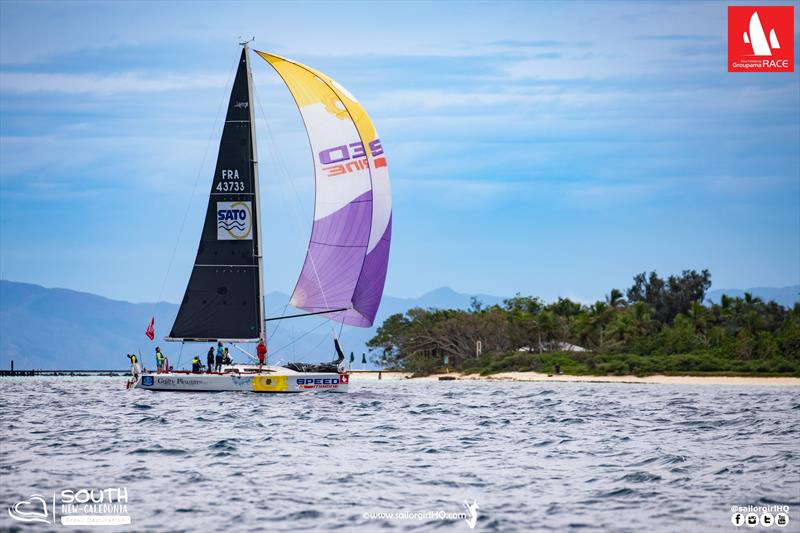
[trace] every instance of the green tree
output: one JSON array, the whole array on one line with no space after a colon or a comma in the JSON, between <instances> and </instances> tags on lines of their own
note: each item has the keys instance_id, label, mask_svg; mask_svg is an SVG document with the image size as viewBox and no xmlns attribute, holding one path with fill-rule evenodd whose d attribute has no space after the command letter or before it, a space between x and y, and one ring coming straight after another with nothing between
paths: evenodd
<instances>
[{"instance_id":1,"label":"green tree","mask_svg":"<svg viewBox=\"0 0 800 533\"><path fill-rule=\"evenodd\" d=\"M643 272L634 277L634 284L627 290L627 298L630 303L644 302L655 310L655 319L663 324L670 324L678 314L687 312L694 302L703 302L706 292L711 285L711 275L707 269L699 273L694 270L684 270L681 276L671 276L666 280L659 277L655 271L649 273Z\"/></svg>"}]
</instances>

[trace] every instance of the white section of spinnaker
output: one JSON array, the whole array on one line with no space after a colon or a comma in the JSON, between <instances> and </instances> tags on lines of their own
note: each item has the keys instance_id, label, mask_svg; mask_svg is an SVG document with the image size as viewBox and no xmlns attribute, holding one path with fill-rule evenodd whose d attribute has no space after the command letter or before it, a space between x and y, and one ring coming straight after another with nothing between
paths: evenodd
<instances>
[{"instance_id":1,"label":"white section of spinnaker","mask_svg":"<svg viewBox=\"0 0 800 533\"><path fill-rule=\"evenodd\" d=\"M367 253L371 252L377 245L385 233L391 216L391 199L388 166L375 166L375 158L371 149L368 158L370 167L368 171L370 175L372 195L372 209L370 233L367 249ZM361 113L365 114L363 118L369 121L376 139L364 139L359 136L360 140L366 145L379 138L377 130L365 110L351 92L330 77L326 75L327 81L317 77L321 81L330 87L335 92L339 92L336 96L340 98L344 97L359 105ZM345 106L349 117L353 120L353 111ZM385 153L381 153L378 157L385 160ZM342 102L338 99L337 104Z\"/></svg>"},{"instance_id":2,"label":"white section of spinnaker","mask_svg":"<svg viewBox=\"0 0 800 533\"><path fill-rule=\"evenodd\" d=\"M324 150L343 145L343 138L349 154L351 144L361 142L358 131L349 115L343 119L334 115L321 103L314 103L300 108L309 133L314 159L316 189L314 221L320 220L344 208L351 202L371 189L370 169L356 167L357 158L349 158L339 164L350 165L350 171L331 178L327 174L319 155ZM342 153L337 151L335 155Z\"/></svg>"},{"instance_id":3,"label":"white section of spinnaker","mask_svg":"<svg viewBox=\"0 0 800 533\"><path fill-rule=\"evenodd\" d=\"M372 169L372 192L373 204L372 223L369 242L367 250L368 253L372 251L383 236L389 223L392 208L388 168L384 166ZM374 168L374 159L370 156L370 162Z\"/></svg>"}]
</instances>

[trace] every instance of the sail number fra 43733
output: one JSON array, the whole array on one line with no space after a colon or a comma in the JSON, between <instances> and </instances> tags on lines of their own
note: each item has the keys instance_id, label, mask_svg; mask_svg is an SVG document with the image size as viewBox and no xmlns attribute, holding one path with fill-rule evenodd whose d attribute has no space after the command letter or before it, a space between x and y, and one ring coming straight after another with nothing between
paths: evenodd
<instances>
[{"instance_id":1,"label":"sail number fra 43733","mask_svg":"<svg viewBox=\"0 0 800 533\"><path fill-rule=\"evenodd\" d=\"M245 184L239 177L238 169L220 169L220 180L215 189L218 192L245 192Z\"/></svg>"}]
</instances>

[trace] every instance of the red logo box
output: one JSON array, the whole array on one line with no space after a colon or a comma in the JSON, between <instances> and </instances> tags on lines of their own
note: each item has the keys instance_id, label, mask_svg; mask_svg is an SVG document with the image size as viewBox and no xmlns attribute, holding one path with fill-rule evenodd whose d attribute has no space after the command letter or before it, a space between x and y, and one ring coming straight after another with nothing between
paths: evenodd
<instances>
[{"instance_id":1,"label":"red logo box","mask_svg":"<svg viewBox=\"0 0 800 533\"><path fill-rule=\"evenodd\" d=\"M765 6L728 6L728 72L794 72L794 6Z\"/></svg>"}]
</instances>

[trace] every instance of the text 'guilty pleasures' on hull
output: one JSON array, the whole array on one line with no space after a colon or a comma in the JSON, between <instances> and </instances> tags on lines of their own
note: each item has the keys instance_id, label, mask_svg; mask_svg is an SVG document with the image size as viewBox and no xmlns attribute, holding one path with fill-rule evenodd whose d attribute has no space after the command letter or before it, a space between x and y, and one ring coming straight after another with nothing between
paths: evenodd
<instances>
[{"instance_id":1,"label":"text 'guilty pleasures' on hull","mask_svg":"<svg viewBox=\"0 0 800 533\"><path fill-rule=\"evenodd\" d=\"M318 391L347 392L349 383L349 375L345 373L324 373L298 372L282 367L271 366L261 370L239 367L220 373L182 373L178 372L148 373L141 375L134 386L141 389L164 391L214 392L231 391L276 393L289 393Z\"/></svg>"}]
</instances>

